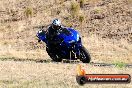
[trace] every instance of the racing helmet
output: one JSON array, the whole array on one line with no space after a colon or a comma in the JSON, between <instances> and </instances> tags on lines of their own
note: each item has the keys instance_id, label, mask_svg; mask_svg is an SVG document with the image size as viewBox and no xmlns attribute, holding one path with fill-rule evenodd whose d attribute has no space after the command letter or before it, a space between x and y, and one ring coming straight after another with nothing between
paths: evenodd
<instances>
[{"instance_id":1,"label":"racing helmet","mask_svg":"<svg viewBox=\"0 0 132 88\"><path fill-rule=\"evenodd\" d=\"M59 30L61 27L61 21L58 19L54 19L52 22L52 28L56 30Z\"/></svg>"}]
</instances>

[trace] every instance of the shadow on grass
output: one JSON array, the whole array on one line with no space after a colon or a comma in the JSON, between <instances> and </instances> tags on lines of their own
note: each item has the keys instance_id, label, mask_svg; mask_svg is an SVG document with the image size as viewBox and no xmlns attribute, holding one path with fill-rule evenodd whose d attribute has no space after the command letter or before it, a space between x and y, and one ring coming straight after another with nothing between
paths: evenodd
<instances>
[{"instance_id":1,"label":"shadow on grass","mask_svg":"<svg viewBox=\"0 0 132 88\"><path fill-rule=\"evenodd\" d=\"M61 61L63 62L56 62L50 59L33 59L29 58L25 59L21 58L9 57L5 58L0 58L0 61L15 61L26 62L30 61L38 63L67 63L76 64L81 62L77 60L67 60L65 59Z\"/></svg>"},{"instance_id":2,"label":"shadow on grass","mask_svg":"<svg viewBox=\"0 0 132 88\"><path fill-rule=\"evenodd\" d=\"M29 62L42 63L58 63L56 64L61 63L77 64L82 63L81 61L77 60L67 60L65 59L61 62L56 62L50 59L40 59L42 58L37 59L33 59L27 58L28 59L18 58L12 57L9 57L5 58L0 58L0 61L14 61L23 62L27 62L31 61ZM104 63L96 62L98 63L94 62L89 62L91 63L86 63L96 67L120 67L121 68L126 67L124 68L128 67L126 68L132 68L132 62L131 64L129 63L130 64L126 63L121 64L119 63Z\"/></svg>"}]
</instances>

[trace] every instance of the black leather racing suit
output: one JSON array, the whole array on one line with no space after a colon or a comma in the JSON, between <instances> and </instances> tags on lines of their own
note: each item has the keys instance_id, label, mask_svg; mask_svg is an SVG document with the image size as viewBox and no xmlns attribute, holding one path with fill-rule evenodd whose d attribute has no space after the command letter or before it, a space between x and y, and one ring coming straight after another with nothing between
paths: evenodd
<instances>
[{"instance_id":1,"label":"black leather racing suit","mask_svg":"<svg viewBox=\"0 0 132 88\"><path fill-rule=\"evenodd\" d=\"M59 45L62 40L61 39L58 41L55 40L55 39L60 32L66 29L63 27L59 28L61 29L55 30L50 26L47 30L46 36L48 43L48 47L51 51L52 48L52 50L56 48L54 47L58 47L58 43Z\"/></svg>"}]
</instances>

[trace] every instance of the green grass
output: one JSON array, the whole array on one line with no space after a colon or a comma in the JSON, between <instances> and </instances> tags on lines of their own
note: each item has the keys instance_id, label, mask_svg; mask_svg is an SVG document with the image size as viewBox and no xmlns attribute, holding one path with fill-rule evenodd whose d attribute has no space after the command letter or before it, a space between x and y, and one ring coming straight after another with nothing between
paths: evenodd
<instances>
[{"instance_id":1,"label":"green grass","mask_svg":"<svg viewBox=\"0 0 132 88\"><path fill-rule=\"evenodd\" d=\"M114 63L117 68L123 68L127 65L123 62L120 62L118 61Z\"/></svg>"}]
</instances>

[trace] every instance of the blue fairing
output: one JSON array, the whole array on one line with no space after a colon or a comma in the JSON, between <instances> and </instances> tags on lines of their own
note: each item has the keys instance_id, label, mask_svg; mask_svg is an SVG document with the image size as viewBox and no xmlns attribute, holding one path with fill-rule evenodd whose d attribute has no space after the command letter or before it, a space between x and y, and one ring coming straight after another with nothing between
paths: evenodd
<instances>
[{"instance_id":1,"label":"blue fairing","mask_svg":"<svg viewBox=\"0 0 132 88\"><path fill-rule=\"evenodd\" d=\"M41 40L47 44L46 36L44 32L40 31L37 33L37 37Z\"/></svg>"}]
</instances>

